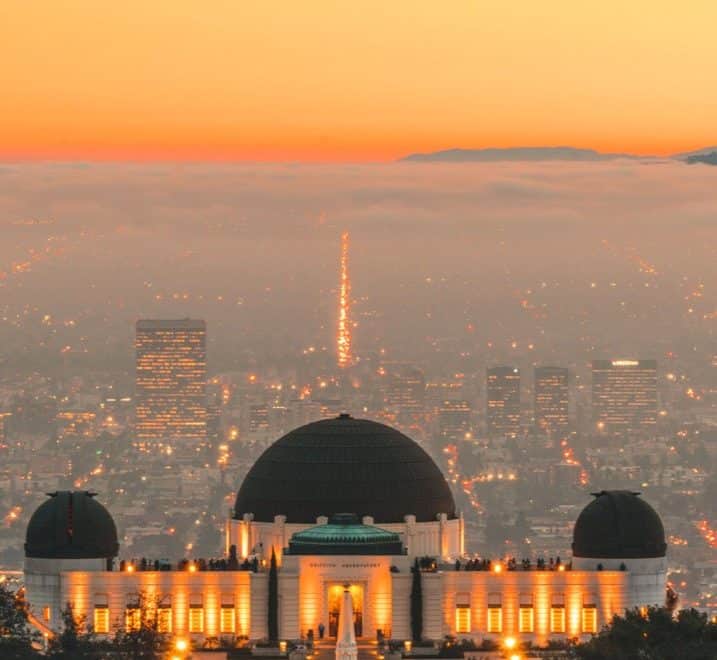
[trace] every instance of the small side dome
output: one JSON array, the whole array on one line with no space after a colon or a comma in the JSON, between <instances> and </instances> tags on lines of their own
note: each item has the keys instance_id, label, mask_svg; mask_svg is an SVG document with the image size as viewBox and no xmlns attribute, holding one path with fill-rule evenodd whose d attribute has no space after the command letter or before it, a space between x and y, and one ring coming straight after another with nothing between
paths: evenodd
<instances>
[{"instance_id":1,"label":"small side dome","mask_svg":"<svg viewBox=\"0 0 717 660\"><path fill-rule=\"evenodd\" d=\"M646 502L639 497L640 493L624 490L593 492L595 499L582 510L574 526L572 549L574 557L619 559L654 558L664 557L667 549L663 524L657 512Z\"/></svg>"},{"instance_id":2,"label":"small side dome","mask_svg":"<svg viewBox=\"0 0 717 660\"><path fill-rule=\"evenodd\" d=\"M38 507L31 517L26 532L25 556L30 558L69 559L110 558L117 556L119 548L116 527L112 517L105 507L94 499L95 493L84 491L58 491L48 494L50 498Z\"/></svg>"}]
</instances>

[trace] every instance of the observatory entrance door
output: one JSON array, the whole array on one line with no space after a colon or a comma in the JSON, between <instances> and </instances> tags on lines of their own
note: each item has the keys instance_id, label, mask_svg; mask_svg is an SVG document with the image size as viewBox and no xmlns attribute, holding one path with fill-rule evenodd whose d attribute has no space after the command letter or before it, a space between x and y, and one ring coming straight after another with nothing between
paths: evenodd
<instances>
[{"instance_id":1,"label":"observatory entrance door","mask_svg":"<svg viewBox=\"0 0 717 660\"><path fill-rule=\"evenodd\" d=\"M343 584L332 584L328 586L328 631L329 637L336 638L338 633L339 619L344 588ZM350 591L352 597L352 601L354 625L355 634L357 638L362 636L363 626L363 607L364 589L362 585L358 584L351 584Z\"/></svg>"}]
</instances>

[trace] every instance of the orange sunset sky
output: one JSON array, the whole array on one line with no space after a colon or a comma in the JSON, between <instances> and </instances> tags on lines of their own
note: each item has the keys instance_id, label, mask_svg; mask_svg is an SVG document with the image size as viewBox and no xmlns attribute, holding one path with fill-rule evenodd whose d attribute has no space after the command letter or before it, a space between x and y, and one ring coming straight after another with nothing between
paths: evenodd
<instances>
[{"instance_id":1,"label":"orange sunset sky","mask_svg":"<svg viewBox=\"0 0 717 660\"><path fill-rule=\"evenodd\" d=\"M410 152L450 148L567 145L617 151L663 154L717 144L717 2L713 0L497 0L123 0L3 0L0 4L0 159L358 161L391 160Z\"/></svg>"}]
</instances>

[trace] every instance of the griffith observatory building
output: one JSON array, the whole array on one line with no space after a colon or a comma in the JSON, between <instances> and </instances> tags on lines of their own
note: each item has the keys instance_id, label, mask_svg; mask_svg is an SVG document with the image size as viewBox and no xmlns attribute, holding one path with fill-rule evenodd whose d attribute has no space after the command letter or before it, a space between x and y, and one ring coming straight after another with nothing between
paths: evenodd
<instances>
[{"instance_id":1,"label":"griffith observatory building","mask_svg":"<svg viewBox=\"0 0 717 660\"><path fill-rule=\"evenodd\" d=\"M401 432L379 423L342 415L296 428L269 447L254 464L242 484L225 531L225 558L213 562L184 561L174 565L116 563L119 549L115 524L109 512L88 492L54 492L33 514L27 527L24 566L26 593L34 622L49 635L61 630L61 613L68 602L100 635L113 634L118 626L136 626L139 593L153 600L160 632L186 637L199 646L210 638L266 639L269 635L270 565L274 554L278 639L292 640L316 634L321 625L327 636L336 636L345 589L350 590L356 637L411 640L411 595L414 563L419 560L423 618L422 635L430 640L452 635L462 638L503 640L508 636L538 645L569 638L587 638L627 608L664 604L666 583L665 534L659 515L636 492L602 491L581 511L574 528L571 558L551 566L470 559L464 544L464 523L440 469L420 446Z\"/></svg>"}]
</instances>

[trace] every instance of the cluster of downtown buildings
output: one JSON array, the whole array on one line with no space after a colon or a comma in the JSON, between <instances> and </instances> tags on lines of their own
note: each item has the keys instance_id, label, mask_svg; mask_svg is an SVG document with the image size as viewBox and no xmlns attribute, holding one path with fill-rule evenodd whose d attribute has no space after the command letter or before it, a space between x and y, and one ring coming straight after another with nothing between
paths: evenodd
<instances>
[{"instance_id":1,"label":"cluster of downtown buildings","mask_svg":"<svg viewBox=\"0 0 717 660\"><path fill-rule=\"evenodd\" d=\"M139 442L171 438L204 439L211 424L211 409L207 404L207 372L206 325L202 320L139 320L136 326L135 436ZM605 435L642 434L654 430L658 417L657 364L655 360L614 359L592 361L592 422L594 431ZM470 432L474 406L470 400L457 398L427 383L421 370L412 365L387 363L382 369L385 378L383 401L387 409L403 414L421 414L431 405L436 411L441 435L452 436ZM486 382L485 433L488 438L518 438L524 427L520 369L510 366L498 366L487 369ZM565 367L541 366L534 369L533 390L533 426L539 433L560 438L570 429L570 371ZM268 425L271 412L267 407L256 405L250 412L252 431ZM319 417L323 409L320 405L315 411Z\"/></svg>"}]
</instances>

